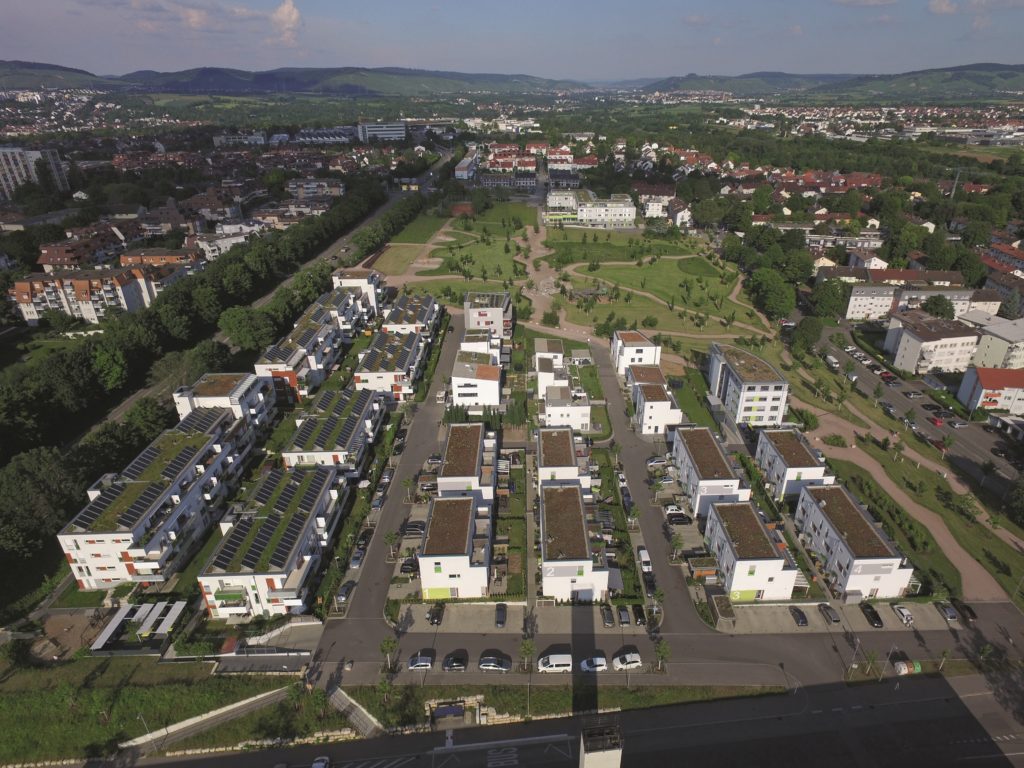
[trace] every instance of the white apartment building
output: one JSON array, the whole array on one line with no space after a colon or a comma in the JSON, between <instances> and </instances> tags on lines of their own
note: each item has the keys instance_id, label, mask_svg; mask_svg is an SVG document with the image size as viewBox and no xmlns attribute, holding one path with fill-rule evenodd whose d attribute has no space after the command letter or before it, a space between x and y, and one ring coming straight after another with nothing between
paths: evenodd
<instances>
[{"instance_id":1,"label":"white apartment building","mask_svg":"<svg viewBox=\"0 0 1024 768\"><path fill-rule=\"evenodd\" d=\"M539 370L539 361L542 359L549 359L555 369L563 367L565 362L564 355L564 346L561 340L555 339L537 338L534 343L535 345L534 360L533 361L535 370Z\"/></svg>"},{"instance_id":2,"label":"white apartment building","mask_svg":"<svg viewBox=\"0 0 1024 768\"><path fill-rule=\"evenodd\" d=\"M385 289L382 275L377 270L358 268L342 268L332 273L332 281L335 288L341 288L358 289L372 307L372 316L380 315Z\"/></svg>"},{"instance_id":3,"label":"white apartment building","mask_svg":"<svg viewBox=\"0 0 1024 768\"><path fill-rule=\"evenodd\" d=\"M307 396L324 381L337 362L343 350L344 336L329 313L314 303L300 318L290 333L264 351L254 366L256 375L269 380L274 384L280 402L295 401Z\"/></svg>"},{"instance_id":4,"label":"white apartment building","mask_svg":"<svg viewBox=\"0 0 1024 768\"><path fill-rule=\"evenodd\" d=\"M423 372L428 356L428 345L417 332L401 335L382 333L376 333L368 349L359 354L359 362L353 380L357 389L386 393L394 402L406 401L415 396L415 387Z\"/></svg>"},{"instance_id":5,"label":"white apartment building","mask_svg":"<svg viewBox=\"0 0 1024 768\"><path fill-rule=\"evenodd\" d=\"M464 332L463 337L460 342L458 350L462 351L479 353L489 355L492 359L496 360L500 359L502 352L502 341L500 337L492 336L490 332L486 331L477 330Z\"/></svg>"},{"instance_id":6,"label":"white apartment building","mask_svg":"<svg viewBox=\"0 0 1024 768\"><path fill-rule=\"evenodd\" d=\"M385 317L381 329L384 333L401 334L419 333L428 343L432 341L433 336L441 317L441 308L430 295L403 295L399 296L395 303Z\"/></svg>"},{"instance_id":7,"label":"white apartment building","mask_svg":"<svg viewBox=\"0 0 1024 768\"><path fill-rule=\"evenodd\" d=\"M359 142L368 143L373 139L381 141L404 141L407 137L407 127L405 122L391 122L389 123L359 123L357 127L357 134Z\"/></svg>"},{"instance_id":8,"label":"white apartment building","mask_svg":"<svg viewBox=\"0 0 1024 768\"><path fill-rule=\"evenodd\" d=\"M778 544L773 541L754 506L749 502L736 503L715 503L710 505L704 537L708 551L715 556L720 580L734 603L762 601L789 600L792 596L798 570L783 554Z\"/></svg>"},{"instance_id":9,"label":"white apartment building","mask_svg":"<svg viewBox=\"0 0 1024 768\"><path fill-rule=\"evenodd\" d=\"M464 314L466 331L485 330L503 339L512 339L515 319L514 306L509 292L486 293L480 292L471 292L466 295L464 302Z\"/></svg>"},{"instance_id":10,"label":"white apartment building","mask_svg":"<svg viewBox=\"0 0 1024 768\"><path fill-rule=\"evenodd\" d=\"M604 560L591 552L590 539L586 525L582 489L577 485L544 485L540 492L541 590L544 596L562 601L602 601L607 598L609 572Z\"/></svg>"},{"instance_id":11,"label":"white apartment building","mask_svg":"<svg viewBox=\"0 0 1024 768\"><path fill-rule=\"evenodd\" d=\"M765 479L767 493L777 501L797 495L805 485L832 485L836 478L829 474L827 466L817 453L813 451L802 434L792 429L779 430L762 430L759 434L755 455L755 460Z\"/></svg>"},{"instance_id":12,"label":"white apartment building","mask_svg":"<svg viewBox=\"0 0 1024 768\"><path fill-rule=\"evenodd\" d=\"M539 395L545 393L550 387L569 387L570 381L567 370L565 367L555 365L553 357L538 357L536 361L537 391Z\"/></svg>"},{"instance_id":13,"label":"white apartment building","mask_svg":"<svg viewBox=\"0 0 1024 768\"><path fill-rule=\"evenodd\" d=\"M590 190L550 190L546 200L545 222L549 224L560 223L570 225L607 228L629 228L635 225L637 210L630 196L623 194L612 194L608 200L597 199ZM549 168L555 168L551 160L549 155Z\"/></svg>"},{"instance_id":14,"label":"white apartment building","mask_svg":"<svg viewBox=\"0 0 1024 768\"><path fill-rule=\"evenodd\" d=\"M67 192L71 189L57 150L52 149L30 150L17 147L0 147L0 200L11 200L16 189L26 183L38 183L37 162L42 161L48 171L58 191Z\"/></svg>"},{"instance_id":15,"label":"white apartment building","mask_svg":"<svg viewBox=\"0 0 1024 768\"><path fill-rule=\"evenodd\" d=\"M362 477L370 448L379 434L387 409L384 397L381 393L350 388L344 390L326 389L320 393L307 409L295 418L297 428L280 454L285 467L316 465L336 467L338 471L353 479Z\"/></svg>"},{"instance_id":16,"label":"white apartment building","mask_svg":"<svg viewBox=\"0 0 1024 768\"><path fill-rule=\"evenodd\" d=\"M586 500L590 500L591 479L587 452L582 444L577 445L571 428L565 427L546 427L538 430L538 441L536 458L538 490L547 485L575 485L582 488Z\"/></svg>"},{"instance_id":17,"label":"white apartment building","mask_svg":"<svg viewBox=\"0 0 1024 768\"><path fill-rule=\"evenodd\" d=\"M627 367L635 365L660 365L661 347L655 344L645 335L637 330L614 331L612 339L611 356L617 375L625 377Z\"/></svg>"},{"instance_id":18,"label":"white apartment building","mask_svg":"<svg viewBox=\"0 0 1024 768\"><path fill-rule=\"evenodd\" d=\"M673 395L667 388L656 384L641 384L635 387L634 414L634 420L640 434L647 435L664 435L670 426L680 424L683 420L683 413L676 403Z\"/></svg>"},{"instance_id":19,"label":"white apartment building","mask_svg":"<svg viewBox=\"0 0 1024 768\"><path fill-rule=\"evenodd\" d=\"M539 423L548 427L567 427L577 432L591 432L591 405L589 400L586 396L574 397L571 390L568 386L548 386L545 391L541 394L542 400L539 407Z\"/></svg>"},{"instance_id":20,"label":"white apartment building","mask_svg":"<svg viewBox=\"0 0 1024 768\"><path fill-rule=\"evenodd\" d=\"M641 385L648 384L658 385L664 388L668 388L668 382L659 365L627 365L625 377L631 400L635 403L638 396L638 390Z\"/></svg>"},{"instance_id":21,"label":"white apartment building","mask_svg":"<svg viewBox=\"0 0 1024 768\"><path fill-rule=\"evenodd\" d=\"M488 407L497 408L501 402L501 367L489 353L473 352L461 350L456 354L451 376L452 405L479 408Z\"/></svg>"},{"instance_id":22,"label":"white apartment building","mask_svg":"<svg viewBox=\"0 0 1024 768\"><path fill-rule=\"evenodd\" d=\"M238 477L252 442L252 431L227 408L204 408L194 410L174 428L163 432L120 473L104 475L87 490L89 502L57 536L80 590L107 589L126 582L151 584L163 582L185 565L219 513L219 504Z\"/></svg>"},{"instance_id":23,"label":"white apartment building","mask_svg":"<svg viewBox=\"0 0 1024 768\"><path fill-rule=\"evenodd\" d=\"M258 378L252 373L206 373L192 385L178 388L172 395L179 419L184 419L195 410L206 408L225 408L230 410L236 419L244 420L258 430L267 427L273 422L276 412L276 400L273 387L267 380Z\"/></svg>"},{"instance_id":24,"label":"white apartment building","mask_svg":"<svg viewBox=\"0 0 1024 768\"><path fill-rule=\"evenodd\" d=\"M298 178L288 180L286 189L290 195L299 199L326 197L339 197L345 195L346 185L341 180L330 178Z\"/></svg>"},{"instance_id":25,"label":"white apartment building","mask_svg":"<svg viewBox=\"0 0 1024 768\"><path fill-rule=\"evenodd\" d=\"M959 318L964 323L977 329L981 334L973 359L973 365L982 368L1000 368L1013 369L1024 368L1024 319L1008 320L989 313L976 311L970 312Z\"/></svg>"},{"instance_id":26,"label":"white apartment building","mask_svg":"<svg viewBox=\"0 0 1024 768\"><path fill-rule=\"evenodd\" d=\"M679 482L691 515L702 518L706 517L711 504L719 502L741 502L749 500L751 492L736 474L718 442L709 429L694 427L680 427L672 432L672 459L679 472Z\"/></svg>"},{"instance_id":27,"label":"white apartment building","mask_svg":"<svg viewBox=\"0 0 1024 768\"><path fill-rule=\"evenodd\" d=\"M427 523L426 538L422 551L417 555L423 600L430 601L486 597L489 591L491 550L491 521L489 504L478 508L472 497L457 498L434 498L431 503Z\"/></svg>"},{"instance_id":28,"label":"white apartment building","mask_svg":"<svg viewBox=\"0 0 1024 768\"><path fill-rule=\"evenodd\" d=\"M782 423L788 408L789 382L770 364L753 354L734 346L712 343L709 353L709 394L718 400L727 415L737 424L745 423L754 426L777 426Z\"/></svg>"},{"instance_id":29,"label":"white apartment building","mask_svg":"<svg viewBox=\"0 0 1024 768\"><path fill-rule=\"evenodd\" d=\"M821 558L834 592L843 598L880 599L900 597L906 593L914 569L886 538L861 506L843 486L805 486L801 491L794 520L807 547Z\"/></svg>"},{"instance_id":30,"label":"white apartment building","mask_svg":"<svg viewBox=\"0 0 1024 768\"><path fill-rule=\"evenodd\" d=\"M918 374L934 371L953 372L964 371L972 362L981 333L959 321L936 318L920 310L903 313L894 313L890 318L884 344L884 350L892 355L893 364L897 369Z\"/></svg>"},{"instance_id":31,"label":"white apartment building","mask_svg":"<svg viewBox=\"0 0 1024 768\"><path fill-rule=\"evenodd\" d=\"M340 518L339 489L334 486L335 472L334 467L319 467L307 470L272 469L225 519L221 524L223 538L198 578L208 615L212 618L266 617L302 613L309 607L317 587L316 575L325 557L331 537ZM340 494L348 494L348 488L342 488Z\"/></svg>"},{"instance_id":32,"label":"white apartment building","mask_svg":"<svg viewBox=\"0 0 1024 768\"><path fill-rule=\"evenodd\" d=\"M328 316L341 333L344 344L351 344L359 333L370 324L375 314L372 304L368 295L358 288L336 288L318 297L307 312L311 320L319 321Z\"/></svg>"},{"instance_id":33,"label":"white apartment building","mask_svg":"<svg viewBox=\"0 0 1024 768\"><path fill-rule=\"evenodd\" d=\"M497 447L495 433L486 433L482 423L449 425L442 463L437 475L437 491L439 497L472 497L476 506L489 506L493 504L496 481L495 460Z\"/></svg>"},{"instance_id":34,"label":"white apartment building","mask_svg":"<svg viewBox=\"0 0 1024 768\"><path fill-rule=\"evenodd\" d=\"M968 368L961 382L956 398L967 408L972 411L980 407L993 411L1005 411L1012 415L1024 415L1024 369L1006 369L975 367Z\"/></svg>"}]
</instances>

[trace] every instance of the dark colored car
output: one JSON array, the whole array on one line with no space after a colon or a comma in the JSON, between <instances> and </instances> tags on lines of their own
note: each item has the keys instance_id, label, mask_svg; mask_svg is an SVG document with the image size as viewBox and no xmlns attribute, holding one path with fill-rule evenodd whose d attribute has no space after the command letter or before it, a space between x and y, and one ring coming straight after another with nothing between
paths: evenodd
<instances>
[{"instance_id":1,"label":"dark colored car","mask_svg":"<svg viewBox=\"0 0 1024 768\"><path fill-rule=\"evenodd\" d=\"M604 627L609 628L615 626L615 618L610 606L606 605L602 605L600 611L601 609L602 622Z\"/></svg>"},{"instance_id":2,"label":"dark colored car","mask_svg":"<svg viewBox=\"0 0 1024 768\"><path fill-rule=\"evenodd\" d=\"M870 625L875 628L883 628L883 623L881 618L876 609L870 604L863 601L860 605L860 609Z\"/></svg>"},{"instance_id":3,"label":"dark colored car","mask_svg":"<svg viewBox=\"0 0 1024 768\"><path fill-rule=\"evenodd\" d=\"M400 443L393 446L392 451L392 455L399 456L403 453L404 448L404 444Z\"/></svg>"},{"instance_id":4,"label":"dark colored car","mask_svg":"<svg viewBox=\"0 0 1024 768\"><path fill-rule=\"evenodd\" d=\"M974 624L977 620L977 615L973 608L956 598L952 598L950 602L962 621L968 624Z\"/></svg>"},{"instance_id":5,"label":"dark colored car","mask_svg":"<svg viewBox=\"0 0 1024 768\"><path fill-rule=\"evenodd\" d=\"M443 603L438 603L431 607L427 615L428 623L432 626L437 626L441 625L444 616L445 606Z\"/></svg>"},{"instance_id":6,"label":"dark colored car","mask_svg":"<svg viewBox=\"0 0 1024 768\"><path fill-rule=\"evenodd\" d=\"M442 663L442 669L446 672L463 672L467 670L469 657L468 652L464 649L458 649L446 655Z\"/></svg>"},{"instance_id":7,"label":"dark colored car","mask_svg":"<svg viewBox=\"0 0 1024 768\"><path fill-rule=\"evenodd\" d=\"M929 412L936 413L940 412L943 409L939 405L932 403L921 404L922 409Z\"/></svg>"},{"instance_id":8,"label":"dark colored car","mask_svg":"<svg viewBox=\"0 0 1024 768\"><path fill-rule=\"evenodd\" d=\"M647 622L645 610L641 604L634 604L632 607L636 625L641 626L645 626Z\"/></svg>"},{"instance_id":9,"label":"dark colored car","mask_svg":"<svg viewBox=\"0 0 1024 768\"><path fill-rule=\"evenodd\" d=\"M631 623L630 614L628 608L625 606L618 606L618 620L620 626L629 626Z\"/></svg>"},{"instance_id":10,"label":"dark colored car","mask_svg":"<svg viewBox=\"0 0 1024 768\"><path fill-rule=\"evenodd\" d=\"M405 440L407 436L407 429L401 428L395 433L395 442L401 442Z\"/></svg>"},{"instance_id":11,"label":"dark colored car","mask_svg":"<svg viewBox=\"0 0 1024 768\"><path fill-rule=\"evenodd\" d=\"M790 606L789 611L797 627L804 627L808 626L808 620L806 614L799 608L795 606Z\"/></svg>"},{"instance_id":12,"label":"dark colored car","mask_svg":"<svg viewBox=\"0 0 1024 768\"><path fill-rule=\"evenodd\" d=\"M418 560L411 558L404 561L400 568L400 574L412 575L418 573Z\"/></svg>"},{"instance_id":13,"label":"dark colored car","mask_svg":"<svg viewBox=\"0 0 1024 768\"><path fill-rule=\"evenodd\" d=\"M833 624L839 624L841 620L839 613L830 605L827 603L822 603L818 605L819 611L827 622Z\"/></svg>"},{"instance_id":14,"label":"dark colored car","mask_svg":"<svg viewBox=\"0 0 1024 768\"><path fill-rule=\"evenodd\" d=\"M505 627L507 616L507 606L503 603L498 603L495 607L495 627L500 629Z\"/></svg>"},{"instance_id":15,"label":"dark colored car","mask_svg":"<svg viewBox=\"0 0 1024 768\"><path fill-rule=\"evenodd\" d=\"M992 455L1001 458L1007 458L1007 451L1003 449L997 448L992 448L991 451Z\"/></svg>"},{"instance_id":16,"label":"dark colored car","mask_svg":"<svg viewBox=\"0 0 1024 768\"><path fill-rule=\"evenodd\" d=\"M645 595L649 598L653 598L656 590L656 581L653 572L644 572L642 573L645 589Z\"/></svg>"},{"instance_id":17,"label":"dark colored car","mask_svg":"<svg viewBox=\"0 0 1024 768\"><path fill-rule=\"evenodd\" d=\"M368 546L373 534L373 529L369 528L362 530L357 538L355 545L357 549L366 549Z\"/></svg>"},{"instance_id":18,"label":"dark colored car","mask_svg":"<svg viewBox=\"0 0 1024 768\"><path fill-rule=\"evenodd\" d=\"M349 599L356 586L356 582L352 580L349 580L342 585L337 594L337 601L340 603L346 603Z\"/></svg>"}]
</instances>

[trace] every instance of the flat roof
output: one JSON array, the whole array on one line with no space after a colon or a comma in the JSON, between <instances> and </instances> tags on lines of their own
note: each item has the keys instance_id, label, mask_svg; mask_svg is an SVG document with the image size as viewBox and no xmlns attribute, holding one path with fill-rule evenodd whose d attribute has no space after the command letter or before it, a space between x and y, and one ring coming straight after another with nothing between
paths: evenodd
<instances>
[{"instance_id":1,"label":"flat roof","mask_svg":"<svg viewBox=\"0 0 1024 768\"><path fill-rule=\"evenodd\" d=\"M573 560L582 560L589 559L588 541L584 519L581 489L577 484L567 486L543 486L542 491L542 502L541 507L543 518L542 556L544 561Z\"/></svg>"},{"instance_id":2,"label":"flat roof","mask_svg":"<svg viewBox=\"0 0 1024 768\"><path fill-rule=\"evenodd\" d=\"M464 304L478 308L504 308L511 300L509 292L471 292L466 295Z\"/></svg>"},{"instance_id":3,"label":"flat roof","mask_svg":"<svg viewBox=\"0 0 1024 768\"><path fill-rule=\"evenodd\" d=\"M721 520L739 559L773 559L782 558L779 552L772 544L752 503L738 503L713 504L712 507Z\"/></svg>"},{"instance_id":4,"label":"flat roof","mask_svg":"<svg viewBox=\"0 0 1024 768\"><path fill-rule=\"evenodd\" d=\"M472 497L460 498L435 498L431 505L426 540L423 551L423 556L442 555L465 555L469 546L469 533L474 512L473 507L474 501Z\"/></svg>"},{"instance_id":5,"label":"flat roof","mask_svg":"<svg viewBox=\"0 0 1024 768\"><path fill-rule=\"evenodd\" d=\"M667 381L659 365L634 365L628 367L627 371L635 383L640 384L654 384L667 385Z\"/></svg>"},{"instance_id":6,"label":"flat roof","mask_svg":"<svg viewBox=\"0 0 1024 768\"><path fill-rule=\"evenodd\" d=\"M426 323L435 307L435 301L431 295L401 295L393 306L384 322L387 326L393 324L397 325L418 324Z\"/></svg>"},{"instance_id":7,"label":"flat roof","mask_svg":"<svg viewBox=\"0 0 1024 768\"><path fill-rule=\"evenodd\" d=\"M640 384L640 390L644 398L648 402L665 402L669 400L668 394L663 386L656 384Z\"/></svg>"},{"instance_id":8,"label":"flat roof","mask_svg":"<svg viewBox=\"0 0 1024 768\"><path fill-rule=\"evenodd\" d=\"M817 467L822 463L816 455L812 454L805 442L796 430L764 430L762 433L765 437L774 447L788 467Z\"/></svg>"},{"instance_id":9,"label":"flat roof","mask_svg":"<svg viewBox=\"0 0 1024 768\"><path fill-rule=\"evenodd\" d=\"M967 337L980 338L981 334L976 330L957 320L949 320L930 315L921 310L912 310L904 312L893 312L891 317L899 321L905 331L910 333L923 342L931 342L954 338L963 338Z\"/></svg>"},{"instance_id":10,"label":"flat roof","mask_svg":"<svg viewBox=\"0 0 1024 768\"><path fill-rule=\"evenodd\" d=\"M693 462L700 479L705 480L736 478L736 476L723 453L719 444L708 428L696 428L694 429L679 429L675 432L677 439L682 439Z\"/></svg>"},{"instance_id":11,"label":"flat roof","mask_svg":"<svg viewBox=\"0 0 1024 768\"><path fill-rule=\"evenodd\" d=\"M576 466L576 456L571 428L563 427L556 428L544 428L539 430L539 467L561 467Z\"/></svg>"},{"instance_id":12,"label":"flat roof","mask_svg":"<svg viewBox=\"0 0 1024 768\"><path fill-rule=\"evenodd\" d=\"M616 335L620 342L627 346L655 346L652 341L641 332L629 330L630 331L616 331Z\"/></svg>"},{"instance_id":13,"label":"flat roof","mask_svg":"<svg viewBox=\"0 0 1024 768\"><path fill-rule=\"evenodd\" d=\"M534 343L535 345L535 353L548 354L564 354L564 347L562 341L559 339L537 338Z\"/></svg>"},{"instance_id":14,"label":"flat roof","mask_svg":"<svg viewBox=\"0 0 1024 768\"><path fill-rule=\"evenodd\" d=\"M471 424L453 424L449 427L442 467L439 476L444 477L474 477L480 475L480 455L483 436L483 424L479 423Z\"/></svg>"},{"instance_id":15,"label":"flat roof","mask_svg":"<svg viewBox=\"0 0 1024 768\"><path fill-rule=\"evenodd\" d=\"M341 279L365 279L373 276L380 277L380 273L375 270L363 268L351 267L339 269L334 271L333 275Z\"/></svg>"},{"instance_id":16,"label":"flat roof","mask_svg":"<svg viewBox=\"0 0 1024 768\"><path fill-rule=\"evenodd\" d=\"M805 486L806 490L813 498L856 557L893 557L896 553L882 538L875 527L867 518L865 514L846 489L840 486Z\"/></svg>"},{"instance_id":17,"label":"flat roof","mask_svg":"<svg viewBox=\"0 0 1024 768\"><path fill-rule=\"evenodd\" d=\"M340 448L346 449L365 439L366 434L360 422L367 418L367 414L378 394L369 390L356 390L350 387L343 390L324 390L314 401L311 414L305 418L292 437L292 451L328 451Z\"/></svg>"},{"instance_id":18,"label":"flat roof","mask_svg":"<svg viewBox=\"0 0 1024 768\"><path fill-rule=\"evenodd\" d=\"M771 365L756 355L731 345L716 344L719 352L742 382L762 382L785 381L784 377Z\"/></svg>"},{"instance_id":19,"label":"flat roof","mask_svg":"<svg viewBox=\"0 0 1024 768\"><path fill-rule=\"evenodd\" d=\"M414 350L419 341L420 333L399 334L379 332L373 337L369 349L360 361L357 371L378 372L397 372L406 370L413 357Z\"/></svg>"},{"instance_id":20,"label":"flat roof","mask_svg":"<svg viewBox=\"0 0 1024 768\"><path fill-rule=\"evenodd\" d=\"M197 397L220 397L229 395L240 385L256 378L253 373L206 373L191 387L192 394Z\"/></svg>"}]
</instances>

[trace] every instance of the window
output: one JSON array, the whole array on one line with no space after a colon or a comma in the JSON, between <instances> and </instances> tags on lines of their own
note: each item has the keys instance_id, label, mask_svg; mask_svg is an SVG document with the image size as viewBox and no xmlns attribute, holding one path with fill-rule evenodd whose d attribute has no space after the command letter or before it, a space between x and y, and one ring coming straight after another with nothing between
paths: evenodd
<instances>
[{"instance_id":1,"label":"window","mask_svg":"<svg viewBox=\"0 0 1024 768\"><path fill-rule=\"evenodd\" d=\"M442 567L440 562L435 562L434 565L434 574L438 574L442 573Z\"/></svg>"},{"instance_id":2,"label":"window","mask_svg":"<svg viewBox=\"0 0 1024 768\"><path fill-rule=\"evenodd\" d=\"M748 567L748 576L754 576L756 571L756 566L752 565Z\"/></svg>"}]
</instances>

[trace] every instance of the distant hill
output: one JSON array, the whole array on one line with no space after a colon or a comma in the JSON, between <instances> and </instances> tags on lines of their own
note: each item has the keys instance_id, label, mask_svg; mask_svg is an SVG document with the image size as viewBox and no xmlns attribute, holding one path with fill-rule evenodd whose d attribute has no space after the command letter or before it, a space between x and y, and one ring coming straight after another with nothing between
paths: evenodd
<instances>
[{"instance_id":1,"label":"distant hill","mask_svg":"<svg viewBox=\"0 0 1024 768\"><path fill-rule=\"evenodd\" d=\"M954 67L917 71L894 75L857 76L838 83L823 84L813 89L809 95L831 96L836 99L867 100L955 101L1018 98L1024 93L1024 65L1012 65L982 63Z\"/></svg>"},{"instance_id":2,"label":"distant hill","mask_svg":"<svg viewBox=\"0 0 1024 768\"><path fill-rule=\"evenodd\" d=\"M780 72L755 72L736 76L722 76L689 74L685 76L663 78L647 85L642 89L648 92L693 91L727 91L737 96L744 97L765 96L782 93L808 90L827 85L837 85L856 76L840 74L792 74Z\"/></svg>"},{"instance_id":3,"label":"distant hill","mask_svg":"<svg viewBox=\"0 0 1024 768\"><path fill-rule=\"evenodd\" d=\"M503 93L539 93L588 87L578 82L552 80L525 75L477 74L397 68L344 68L285 68L259 72L220 68L201 68L169 73L142 71L125 74L120 81L148 89L176 92L258 93L281 92L297 92L360 96L365 95L409 96L480 91Z\"/></svg>"},{"instance_id":4,"label":"distant hill","mask_svg":"<svg viewBox=\"0 0 1024 768\"><path fill-rule=\"evenodd\" d=\"M98 76L84 70L43 63L29 62L13 60L8 61L0 60L0 89L74 88L93 88L110 89L124 86L116 80Z\"/></svg>"}]
</instances>

